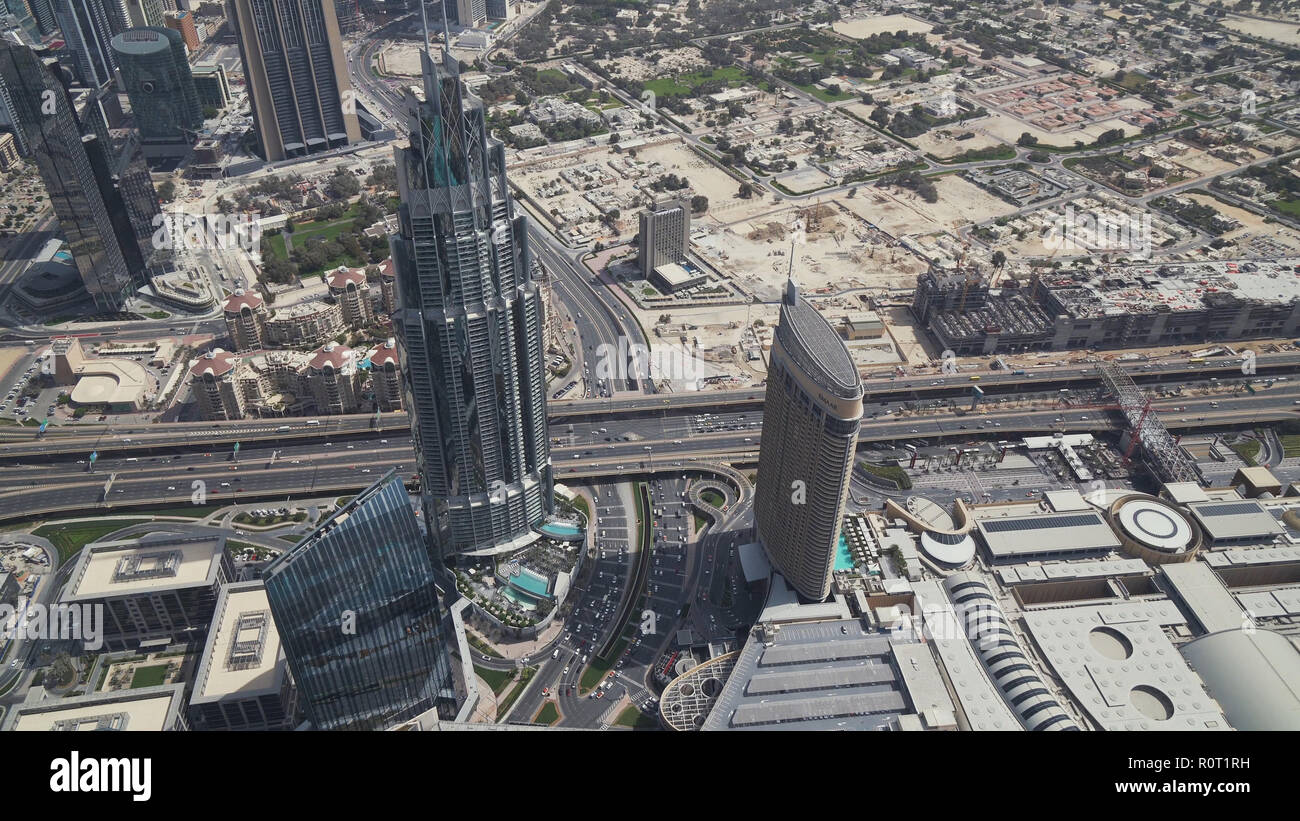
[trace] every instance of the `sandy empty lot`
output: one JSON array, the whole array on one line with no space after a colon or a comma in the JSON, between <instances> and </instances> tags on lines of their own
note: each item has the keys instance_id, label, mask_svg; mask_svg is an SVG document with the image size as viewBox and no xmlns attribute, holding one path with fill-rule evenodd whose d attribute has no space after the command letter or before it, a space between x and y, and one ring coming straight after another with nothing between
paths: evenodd
<instances>
[{"instance_id":1,"label":"sandy empty lot","mask_svg":"<svg viewBox=\"0 0 1300 821\"><path fill-rule=\"evenodd\" d=\"M969 150L981 149L1005 144L1005 140L962 126L954 126L945 128L932 130L918 137L909 139L916 147L937 157L946 159ZM975 136L962 140L954 139L960 134L972 133Z\"/></svg>"},{"instance_id":2,"label":"sandy empty lot","mask_svg":"<svg viewBox=\"0 0 1300 821\"><path fill-rule=\"evenodd\" d=\"M912 33L930 33L933 25L902 14L889 15L843 20L834 23L833 28L836 32L855 39L866 39L872 35L887 32L892 33L902 30Z\"/></svg>"},{"instance_id":3,"label":"sandy empty lot","mask_svg":"<svg viewBox=\"0 0 1300 821\"><path fill-rule=\"evenodd\" d=\"M891 187L881 188L873 186L861 188L856 198L841 200L847 207L895 236L906 234L924 234L953 229L975 221L982 221L1014 211L1014 207L955 175L933 178L940 198L934 204L928 203L910 190Z\"/></svg>"},{"instance_id":4,"label":"sandy empty lot","mask_svg":"<svg viewBox=\"0 0 1300 821\"><path fill-rule=\"evenodd\" d=\"M1254 36L1273 40L1292 45L1300 45L1300 22L1280 22L1241 18L1230 15L1220 21L1221 25L1231 30Z\"/></svg>"},{"instance_id":5,"label":"sandy empty lot","mask_svg":"<svg viewBox=\"0 0 1300 821\"><path fill-rule=\"evenodd\" d=\"M1300 233L1279 223L1266 223L1265 218L1250 211L1232 206L1207 195L1197 194L1185 194L1186 197L1200 204L1209 205L1225 216L1237 220L1243 227L1227 233L1225 237L1234 239L1247 233L1272 235L1281 242L1300 248Z\"/></svg>"}]
</instances>

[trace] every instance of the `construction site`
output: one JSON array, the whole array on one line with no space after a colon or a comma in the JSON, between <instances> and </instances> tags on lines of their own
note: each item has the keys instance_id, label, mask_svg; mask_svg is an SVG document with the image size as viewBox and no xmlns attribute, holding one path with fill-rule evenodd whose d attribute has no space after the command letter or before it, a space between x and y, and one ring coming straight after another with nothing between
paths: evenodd
<instances>
[{"instance_id":1,"label":"construction site","mask_svg":"<svg viewBox=\"0 0 1300 821\"><path fill-rule=\"evenodd\" d=\"M962 357L1020 352L1168 346L1231 339L1287 338L1300 331L1300 257L1273 261L1213 262L1099 267L1092 271L1059 271L1033 275L1025 282L1011 278L999 287L996 271L990 278L977 268L931 269L918 277L911 311L942 348Z\"/></svg>"}]
</instances>

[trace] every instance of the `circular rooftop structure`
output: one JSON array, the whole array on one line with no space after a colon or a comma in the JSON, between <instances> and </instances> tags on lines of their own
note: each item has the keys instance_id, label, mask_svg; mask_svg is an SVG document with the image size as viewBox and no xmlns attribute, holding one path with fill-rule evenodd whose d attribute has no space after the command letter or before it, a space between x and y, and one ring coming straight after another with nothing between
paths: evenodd
<instances>
[{"instance_id":1,"label":"circular rooftop structure","mask_svg":"<svg viewBox=\"0 0 1300 821\"><path fill-rule=\"evenodd\" d=\"M937 563L943 566L955 568L964 566L974 558L977 545L969 533L952 533L936 531L926 531L921 534L920 544L922 551Z\"/></svg>"},{"instance_id":2,"label":"circular rooftop structure","mask_svg":"<svg viewBox=\"0 0 1300 821\"><path fill-rule=\"evenodd\" d=\"M1164 563L1190 560L1201 546L1201 533L1194 523L1182 510L1158 498L1141 494L1127 494L1114 502L1109 509L1109 518L1120 536L1125 552L1152 563Z\"/></svg>"}]
</instances>

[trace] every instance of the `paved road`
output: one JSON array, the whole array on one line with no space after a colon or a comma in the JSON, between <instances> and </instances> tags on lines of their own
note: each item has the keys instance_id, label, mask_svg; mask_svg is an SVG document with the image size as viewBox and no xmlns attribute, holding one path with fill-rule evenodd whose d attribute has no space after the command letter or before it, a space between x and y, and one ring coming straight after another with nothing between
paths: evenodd
<instances>
[{"instance_id":1,"label":"paved road","mask_svg":"<svg viewBox=\"0 0 1300 821\"><path fill-rule=\"evenodd\" d=\"M179 449L153 456L107 456L96 463L94 473L72 456L0 462L0 518L99 507L107 477L117 473L108 497L110 502L188 504L196 479L204 482L208 499L288 497L361 488L393 466L405 477L414 473L414 455L407 431L325 443L307 442L276 447L257 442L242 450L236 463L227 449ZM688 467L696 459L755 461L761 435L761 414L753 410L724 416L639 419L614 428L576 425L551 447L555 476L561 482L596 476L617 477L632 472L649 474L670 473ZM882 415L898 410L900 402L869 406L860 437L862 442L977 437L1015 438L1019 435L1115 429L1120 423L1118 416L1103 409L1004 409L991 402L977 414L958 416L946 408L911 416ZM1294 419L1300 410L1300 382L1287 382L1253 394L1163 398L1152 401L1168 428L1177 432L1204 427L1251 426L1259 422Z\"/></svg>"}]
</instances>

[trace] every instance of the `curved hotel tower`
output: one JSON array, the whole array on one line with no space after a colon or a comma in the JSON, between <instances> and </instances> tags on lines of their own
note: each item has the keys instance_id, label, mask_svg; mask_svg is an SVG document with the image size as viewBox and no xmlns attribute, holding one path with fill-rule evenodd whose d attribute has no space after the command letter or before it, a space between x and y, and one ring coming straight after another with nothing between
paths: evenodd
<instances>
[{"instance_id":1,"label":"curved hotel tower","mask_svg":"<svg viewBox=\"0 0 1300 821\"><path fill-rule=\"evenodd\" d=\"M812 600L823 601L829 594L833 566L863 409L864 390L857 368L838 334L816 309L801 298L792 279L783 299L768 366L755 510L757 536L774 566L800 595Z\"/></svg>"},{"instance_id":2,"label":"curved hotel tower","mask_svg":"<svg viewBox=\"0 0 1300 821\"><path fill-rule=\"evenodd\" d=\"M488 136L483 104L461 84L457 61L444 53L441 67L423 50L423 95L411 89L406 97L411 146L395 150L400 199L400 235L393 238L397 306L394 315L430 538L442 556L454 553L493 554L516 548L537 537L531 529L552 510L552 482L546 419L542 296L533 278L524 217L516 216L507 185L503 144Z\"/></svg>"}]
</instances>

